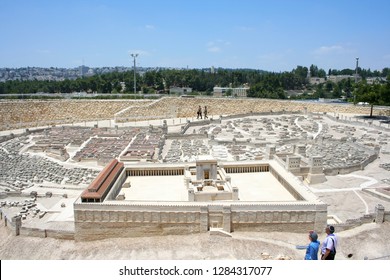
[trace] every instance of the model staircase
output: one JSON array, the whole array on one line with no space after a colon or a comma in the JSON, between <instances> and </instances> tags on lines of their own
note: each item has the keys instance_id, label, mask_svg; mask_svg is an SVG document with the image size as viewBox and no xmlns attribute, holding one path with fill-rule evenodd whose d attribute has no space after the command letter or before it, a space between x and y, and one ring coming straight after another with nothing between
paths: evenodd
<instances>
[{"instance_id":1,"label":"model staircase","mask_svg":"<svg viewBox=\"0 0 390 280\"><path fill-rule=\"evenodd\" d=\"M211 227L209 231L210 236L211 235L214 235L226 237L232 237L232 235L228 232L224 231L223 228L215 228Z\"/></svg>"}]
</instances>

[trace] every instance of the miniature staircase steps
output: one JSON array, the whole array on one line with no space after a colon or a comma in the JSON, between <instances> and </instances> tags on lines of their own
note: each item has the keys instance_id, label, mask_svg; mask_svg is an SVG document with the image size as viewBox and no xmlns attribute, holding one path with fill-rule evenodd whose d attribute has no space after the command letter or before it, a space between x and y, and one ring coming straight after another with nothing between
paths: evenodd
<instances>
[{"instance_id":1,"label":"miniature staircase steps","mask_svg":"<svg viewBox=\"0 0 390 280\"><path fill-rule=\"evenodd\" d=\"M233 236L229 233L225 231L221 228L210 228L209 232L211 236L212 235L215 235L227 237L231 237Z\"/></svg>"}]
</instances>

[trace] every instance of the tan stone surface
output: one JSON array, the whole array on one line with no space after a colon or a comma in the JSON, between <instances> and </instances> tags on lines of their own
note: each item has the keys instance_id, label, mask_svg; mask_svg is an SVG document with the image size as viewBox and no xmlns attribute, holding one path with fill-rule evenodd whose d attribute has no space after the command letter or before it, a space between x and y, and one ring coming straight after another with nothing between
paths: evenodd
<instances>
[{"instance_id":1,"label":"tan stone surface","mask_svg":"<svg viewBox=\"0 0 390 280\"><path fill-rule=\"evenodd\" d=\"M88 100L66 100L44 101L7 101L1 102L0 111L0 129L3 130L7 128L2 126L8 124L9 128L22 127L30 127L62 123L70 123L76 121L83 121L103 119L112 119L115 113L119 112L124 109L133 106L141 104L147 104L152 101L146 100L132 100L108 101L96 100L92 101Z\"/></svg>"},{"instance_id":2,"label":"tan stone surface","mask_svg":"<svg viewBox=\"0 0 390 280\"><path fill-rule=\"evenodd\" d=\"M207 105L209 109L209 117L215 116L247 113L254 112L280 112L284 110L289 111L303 111L306 107L308 112L328 112L350 114L359 114L368 115L370 111L370 107L359 106L340 104L329 104L323 103L286 101L282 100L258 99L206 98L200 98L186 99L178 97L173 98L169 97L156 100L65 100L41 101L26 100L22 101L5 101L1 102L0 111L0 130L16 128L40 126L106 119L112 119L116 116L118 121L148 120L152 119L175 118L191 118L196 116L196 108L200 105L202 106ZM374 109L374 114L387 114L382 110Z\"/></svg>"},{"instance_id":3,"label":"tan stone surface","mask_svg":"<svg viewBox=\"0 0 390 280\"><path fill-rule=\"evenodd\" d=\"M131 188L122 188L121 190L125 195L125 200L136 201L188 201L188 193L183 181L183 176L144 176L140 177L135 177L131 178ZM294 201L296 200L279 182L273 175L268 172L259 172L255 173L247 173L244 177L240 174L230 174L233 185L239 187L239 195L240 201ZM213 190L215 188L209 187Z\"/></svg>"},{"instance_id":4,"label":"tan stone surface","mask_svg":"<svg viewBox=\"0 0 390 280\"><path fill-rule=\"evenodd\" d=\"M175 235L137 238L113 238L99 241L79 242L71 240L62 240L58 239L20 236L16 237L2 223L0 227L0 259L19 260L17 259L44 260L52 259L87 260L109 259L116 260L124 259L143 260L173 260L178 259L185 260L240 259L244 260L269 258L276 259L284 257L298 260L303 259L305 250L297 250L295 245L306 245L308 241L306 233L288 233L284 232L260 233L255 232L247 233L232 233L232 237L212 236L208 233L179 236ZM366 258L373 259L389 255L390 249L390 223L386 222L380 225L374 224L367 224L354 229L338 233L340 242L337 259L342 260L348 259L359 260ZM325 239L325 234L319 234L319 241ZM349 259L348 254L353 254Z\"/></svg>"},{"instance_id":5,"label":"tan stone surface","mask_svg":"<svg viewBox=\"0 0 390 280\"><path fill-rule=\"evenodd\" d=\"M254 112L280 112L284 110L289 111L303 111L306 107L308 112L327 112L344 113L369 114L370 108L366 107L342 104L332 104L309 102L301 102L282 100L260 99L252 99L248 98L244 99L220 98L200 98L186 99L177 97L175 98L163 98L152 103L141 106L136 106L117 114L117 117L128 118L144 116L145 117L157 116L176 117L183 117L190 118L196 116L196 107L207 105L209 111L208 115L213 116L239 114ZM374 109L374 114L379 114L379 110Z\"/></svg>"}]
</instances>

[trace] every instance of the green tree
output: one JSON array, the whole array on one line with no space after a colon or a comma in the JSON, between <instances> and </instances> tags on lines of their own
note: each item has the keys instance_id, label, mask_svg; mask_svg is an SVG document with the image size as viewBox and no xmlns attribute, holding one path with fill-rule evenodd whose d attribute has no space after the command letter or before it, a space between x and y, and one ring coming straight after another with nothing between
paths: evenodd
<instances>
[{"instance_id":1,"label":"green tree","mask_svg":"<svg viewBox=\"0 0 390 280\"><path fill-rule=\"evenodd\" d=\"M333 89L333 98L340 98L342 95L342 91L338 84L334 84Z\"/></svg>"},{"instance_id":2,"label":"green tree","mask_svg":"<svg viewBox=\"0 0 390 280\"><path fill-rule=\"evenodd\" d=\"M327 81L325 84L325 89L328 93L329 92L333 91L333 83L331 81Z\"/></svg>"},{"instance_id":3,"label":"green tree","mask_svg":"<svg viewBox=\"0 0 390 280\"><path fill-rule=\"evenodd\" d=\"M326 73L324 69L319 69L318 73L318 77L322 78L326 78Z\"/></svg>"},{"instance_id":4,"label":"green tree","mask_svg":"<svg viewBox=\"0 0 390 280\"><path fill-rule=\"evenodd\" d=\"M359 84L357 88L357 101L360 102L368 102L371 108L370 113L370 117L374 116L373 115L373 109L374 105L377 105L381 103L381 89L380 91L381 85L378 84L370 85L369 85L363 81L363 82L359 83Z\"/></svg>"},{"instance_id":5,"label":"green tree","mask_svg":"<svg viewBox=\"0 0 390 280\"><path fill-rule=\"evenodd\" d=\"M312 64L309 69L310 69L310 73L311 77L318 77L318 68L317 66Z\"/></svg>"},{"instance_id":6,"label":"green tree","mask_svg":"<svg viewBox=\"0 0 390 280\"><path fill-rule=\"evenodd\" d=\"M385 84L381 85L380 93L381 97L381 99L384 105L390 105L390 73Z\"/></svg>"},{"instance_id":7,"label":"green tree","mask_svg":"<svg viewBox=\"0 0 390 280\"><path fill-rule=\"evenodd\" d=\"M385 68L381 70L383 71L382 72L381 76L383 77L387 77L387 81L389 81L390 69L390 68Z\"/></svg>"},{"instance_id":8,"label":"green tree","mask_svg":"<svg viewBox=\"0 0 390 280\"><path fill-rule=\"evenodd\" d=\"M323 84L318 84L316 92L316 94L318 97L319 98L324 98L325 96L325 92L323 88Z\"/></svg>"},{"instance_id":9,"label":"green tree","mask_svg":"<svg viewBox=\"0 0 390 280\"><path fill-rule=\"evenodd\" d=\"M297 77L299 79L303 82L305 81L308 75L308 68L306 67L301 66L297 66L297 68L292 71Z\"/></svg>"}]
</instances>

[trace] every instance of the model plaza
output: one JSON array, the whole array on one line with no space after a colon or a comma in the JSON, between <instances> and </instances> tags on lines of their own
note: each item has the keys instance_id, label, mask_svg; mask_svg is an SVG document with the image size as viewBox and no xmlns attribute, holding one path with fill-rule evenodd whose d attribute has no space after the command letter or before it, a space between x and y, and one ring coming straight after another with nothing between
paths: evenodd
<instances>
[{"instance_id":1,"label":"model plaza","mask_svg":"<svg viewBox=\"0 0 390 280\"><path fill-rule=\"evenodd\" d=\"M269 166L263 163L258 165L226 167L217 166L217 161L210 156L200 156L196 166L185 166L183 175L183 169L180 169L168 176L148 175L149 174L158 174L157 170L148 170L145 167L144 175L138 176L134 175L127 177L127 181L120 191L123 195L123 199L127 201L206 201L210 202L231 201L242 201L240 202L257 201L267 202L274 201L297 201L269 171ZM127 173L133 174L137 174L136 170L129 168ZM218 172L214 174L207 168L214 168ZM234 189L236 194L233 194Z\"/></svg>"}]
</instances>

